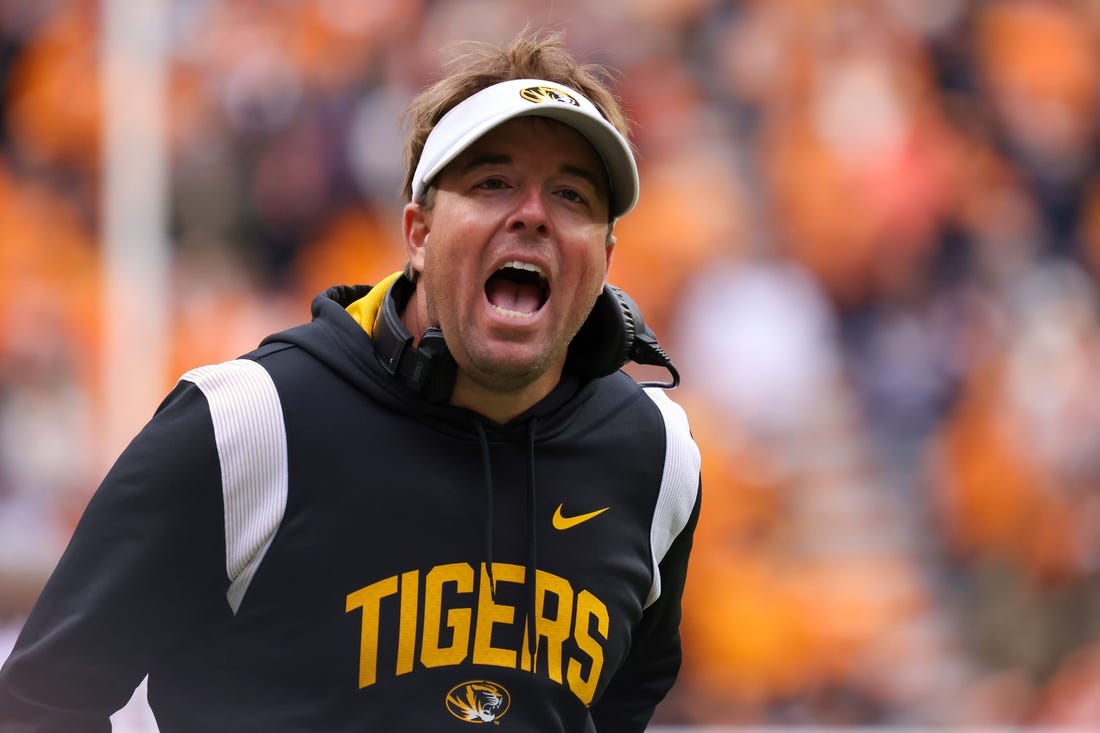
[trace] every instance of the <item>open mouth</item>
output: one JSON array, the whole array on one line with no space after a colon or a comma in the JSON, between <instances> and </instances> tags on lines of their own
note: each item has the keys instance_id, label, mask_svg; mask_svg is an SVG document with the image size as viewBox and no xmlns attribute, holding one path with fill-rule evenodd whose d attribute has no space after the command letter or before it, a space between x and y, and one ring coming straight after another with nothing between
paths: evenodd
<instances>
[{"instance_id":1,"label":"open mouth","mask_svg":"<svg viewBox=\"0 0 1100 733\"><path fill-rule=\"evenodd\" d=\"M533 264L514 260L506 263L489 277L485 285L485 291L488 301L498 313L515 318L525 318L537 313L546 302L549 295L549 283L539 267Z\"/></svg>"}]
</instances>

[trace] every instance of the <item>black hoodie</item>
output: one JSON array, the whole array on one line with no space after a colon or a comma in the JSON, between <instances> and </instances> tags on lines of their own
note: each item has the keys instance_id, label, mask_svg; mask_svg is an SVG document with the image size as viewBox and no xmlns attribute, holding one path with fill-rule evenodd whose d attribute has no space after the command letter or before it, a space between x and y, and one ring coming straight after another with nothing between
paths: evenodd
<instances>
[{"instance_id":1,"label":"black hoodie","mask_svg":"<svg viewBox=\"0 0 1100 733\"><path fill-rule=\"evenodd\" d=\"M124 705L144 676L161 733L468 731L471 724L496 723L501 731L642 731L678 673L680 602L699 501L699 457L683 412L661 389L642 387L624 373L587 381L567 377L540 403L502 426L469 411L424 400L388 373L375 355L372 338L346 310L370 289L340 287L315 299L312 322L270 337L243 358L186 373L98 488L0 675L0 731L109 731L109 715Z\"/></svg>"}]
</instances>

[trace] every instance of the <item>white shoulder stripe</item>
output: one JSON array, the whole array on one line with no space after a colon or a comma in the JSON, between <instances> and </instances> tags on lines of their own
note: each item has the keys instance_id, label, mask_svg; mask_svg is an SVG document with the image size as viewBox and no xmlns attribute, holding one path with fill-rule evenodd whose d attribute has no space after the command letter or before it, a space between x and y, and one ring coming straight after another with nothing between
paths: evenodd
<instances>
[{"instance_id":1,"label":"white shoulder stripe","mask_svg":"<svg viewBox=\"0 0 1100 733\"><path fill-rule=\"evenodd\" d=\"M226 569L231 583L226 599L235 614L238 610L247 589L268 548L285 512L288 489L287 451L285 426L279 395L268 372L255 361L240 359L220 364L200 367L185 374L181 379L195 383L206 397L212 418L220 465L225 519Z\"/></svg>"},{"instance_id":2,"label":"white shoulder stripe","mask_svg":"<svg viewBox=\"0 0 1100 733\"><path fill-rule=\"evenodd\" d=\"M663 388L645 388L646 392L660 410L664 419L666 431L666 453L661 485L651 528L651 547L653 566L653 583L645 604L646 608L657 600L661 593L661 582L659 564L676 538L688 522L697 500L701 463L700 452L691 434L686 414L682 407L670 399Z\"/></svg>"}]
</instances>

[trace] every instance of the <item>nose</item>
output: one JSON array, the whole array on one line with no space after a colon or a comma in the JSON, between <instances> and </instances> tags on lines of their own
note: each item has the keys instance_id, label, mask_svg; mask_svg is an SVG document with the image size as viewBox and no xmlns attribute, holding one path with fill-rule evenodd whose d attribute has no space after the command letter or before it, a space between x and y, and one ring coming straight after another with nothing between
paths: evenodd
<instances>
[{"instance_id":1,"label":"nose","mask_svg":"<svg viewBox=\"0 0 1100 733\"><path fill-rule=\"evenodd\" d=\"M528 186L521 190L515 206L508 219L507 226L509 231L534 233L545 235L549 228L549 218L542 192L538 186Z\"/></svg>"}]
</instances>

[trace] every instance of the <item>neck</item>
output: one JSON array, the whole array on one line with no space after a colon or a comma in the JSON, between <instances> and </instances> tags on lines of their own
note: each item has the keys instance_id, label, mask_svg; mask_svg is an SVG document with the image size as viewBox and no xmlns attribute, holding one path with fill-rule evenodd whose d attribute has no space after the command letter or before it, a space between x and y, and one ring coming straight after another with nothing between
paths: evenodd
<instances>
[{"instance_id":1,"label":"neck","mask_svg":"<svg viewBox=\"0 0 1100 733\"><path fill-rule=\"evenodd\" d=\"M529 409L549 394L557 384L558 378L551 372L537 380L516 390L504 391L492 389L480 383L459 367L450 404L472 410L497 423L505 423Z\"/></svg>"}]
</instances>

